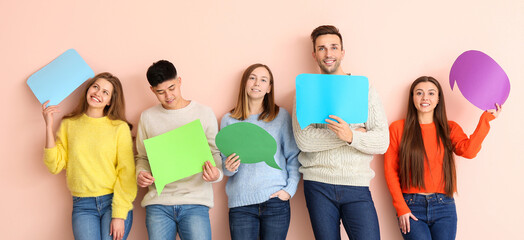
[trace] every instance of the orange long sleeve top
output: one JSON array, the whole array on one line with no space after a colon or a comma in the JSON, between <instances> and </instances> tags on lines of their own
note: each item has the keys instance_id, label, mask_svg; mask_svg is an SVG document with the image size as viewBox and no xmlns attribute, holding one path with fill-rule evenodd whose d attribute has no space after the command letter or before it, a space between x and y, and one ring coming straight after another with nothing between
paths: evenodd
<instances>
[{"instance_id":1,"label":"orange long sleeve top","mask_svg":"<svg viewBox=\"0 0 524 240\"><path fill-rule=\"evenodd\" d=\"M385 176L393 201L398 216L411 212L403 197L402 193L446 193L444 189L444 182L442 170L444 153L441 149L443 149L442 142L440 148L437 148L437 137L435 123L425 124L420 124L425 149L428 159L425 158L424 165L424 174L425 188L421 188L411 187L407 189L401 189L399 173L399 150L403 132L405 119L393 122L390 126L390 144L385 156L384 164L385 172ZM450 136L455 154L467 158L474 158L481 148L481 144L488 133L490 128L489 122L495 118L492 114L485 112L481 116L479 122L475 131L469 138L458 124L452 121L448 121L450 129Z\"/></svg>"}]
</instances>

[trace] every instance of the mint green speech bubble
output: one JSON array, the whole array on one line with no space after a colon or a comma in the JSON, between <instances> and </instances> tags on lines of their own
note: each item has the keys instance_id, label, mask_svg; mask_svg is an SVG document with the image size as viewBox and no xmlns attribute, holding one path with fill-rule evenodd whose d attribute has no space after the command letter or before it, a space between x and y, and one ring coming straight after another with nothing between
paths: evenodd
<instances>
[{"instance_id":1,"label":"mint green speech bubble","mask_svg":"<svg viewBox=\"0 0 524 240\"><path fill-rule=\"evenodd\" d=\"M271 167L282 170L275 161L274 156L276 152L277 146L275 139L264 129L252 123L244 122L239 122L227 126L218 133L215 140L217 146L224 155L228 156L235 152L239 157L241 163L253 163L264 162Z\"/></svg>"},{"instance_id":2,"label":"mint green speech bubble","mask_svg":"<svg viewBox=\"0 0 524 240\"><path fill-rule=\"evenodd\" d=\"M165 185L170 183L198 173L203 171L203 166L206 161L210 161L214 167L215 165L207 139L199 119L160 135L144 140L144 142L153 177L154 177L158 195L160 195Z\"/></svg>"}]
</instances>

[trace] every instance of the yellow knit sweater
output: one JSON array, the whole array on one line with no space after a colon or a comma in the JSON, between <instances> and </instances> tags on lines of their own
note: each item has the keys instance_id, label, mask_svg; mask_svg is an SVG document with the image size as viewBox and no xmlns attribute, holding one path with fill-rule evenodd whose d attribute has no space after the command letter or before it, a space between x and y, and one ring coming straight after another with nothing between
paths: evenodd
<instances>
[{"instance_id":1,"label":"yellow knit sweater","mask_svg":"<svg viewBox=\"0 0 524 240\"><path fill-rule=\"evenodd\" d=\"M129 210L133 207L132 203L136 196L137 190L134 160L130 130L126 122L118 120L111 120L107 117L97 118L91 118L84 114L77 118L64 119L57 133L56 147L45 149L44 162L52 174L59 174L65 167L68 187L74 197L94 197L114 193L112 205L112 217L126 219Z\"/></svg>"}]
</instances>

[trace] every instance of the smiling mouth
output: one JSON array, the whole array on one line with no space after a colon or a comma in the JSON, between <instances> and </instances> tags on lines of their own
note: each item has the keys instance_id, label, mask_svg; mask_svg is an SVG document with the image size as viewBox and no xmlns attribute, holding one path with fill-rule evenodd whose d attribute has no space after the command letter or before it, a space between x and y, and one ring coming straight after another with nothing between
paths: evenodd
<instances>
[{"instance_id":1,"label":"smiling mouth","mask_svg":"<svg viewBox=\"0 0 524 240\"><path fill-rule=\"evenodd\" d=\"M327 59L323 61L326 65L332 65L336 62L335 59Z\"/></svg>"},{"instance_id":2,"label":"smiling mouth","mask_svg":"<svg viewBox=\"0 0 524 240\"><path fill-rule=\"evenodd\" d=\"M91 96L91 100L92 99L96 102L100 103L101 101L101 100L93 96Z\"/></svg>"}]
</instances>

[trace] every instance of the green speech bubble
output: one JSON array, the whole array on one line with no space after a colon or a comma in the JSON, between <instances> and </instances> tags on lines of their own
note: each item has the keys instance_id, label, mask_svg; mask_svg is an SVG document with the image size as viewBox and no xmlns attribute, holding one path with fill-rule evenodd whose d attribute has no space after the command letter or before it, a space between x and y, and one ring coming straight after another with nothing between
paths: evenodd
<instances>
[{"instance_id":1,"label":"green speech bubble","mask_svg":"<svg viewBox=\"0 0 524 240\"><path fill-rule=\"evenodd\" d=\"M203 171L202 167L206 161L210 161L214 167L215 165L206 136L199 119L160 135L144 140L144 143L151 168L152 174L155 179L155 185L159 196L165 186L170 183L193 175Z\"/></svg>"},{"instance_id":2,"label":"green speech bubble","mask_svg":"<svg viewBox=\"0 0 524 240\"><path fill-rule=\"evenodd\" d=\"M269 166L277 169L282 170L275 161L274 156L276 152L277 146L275 139L264 129L252 123L244 122L239 122L227 126L218 133L215 140L217 146L221 152L227 156L231 155L233 153L237 154L242 163L252 163L265 162Z\"/></svg>"}]
</instances>

